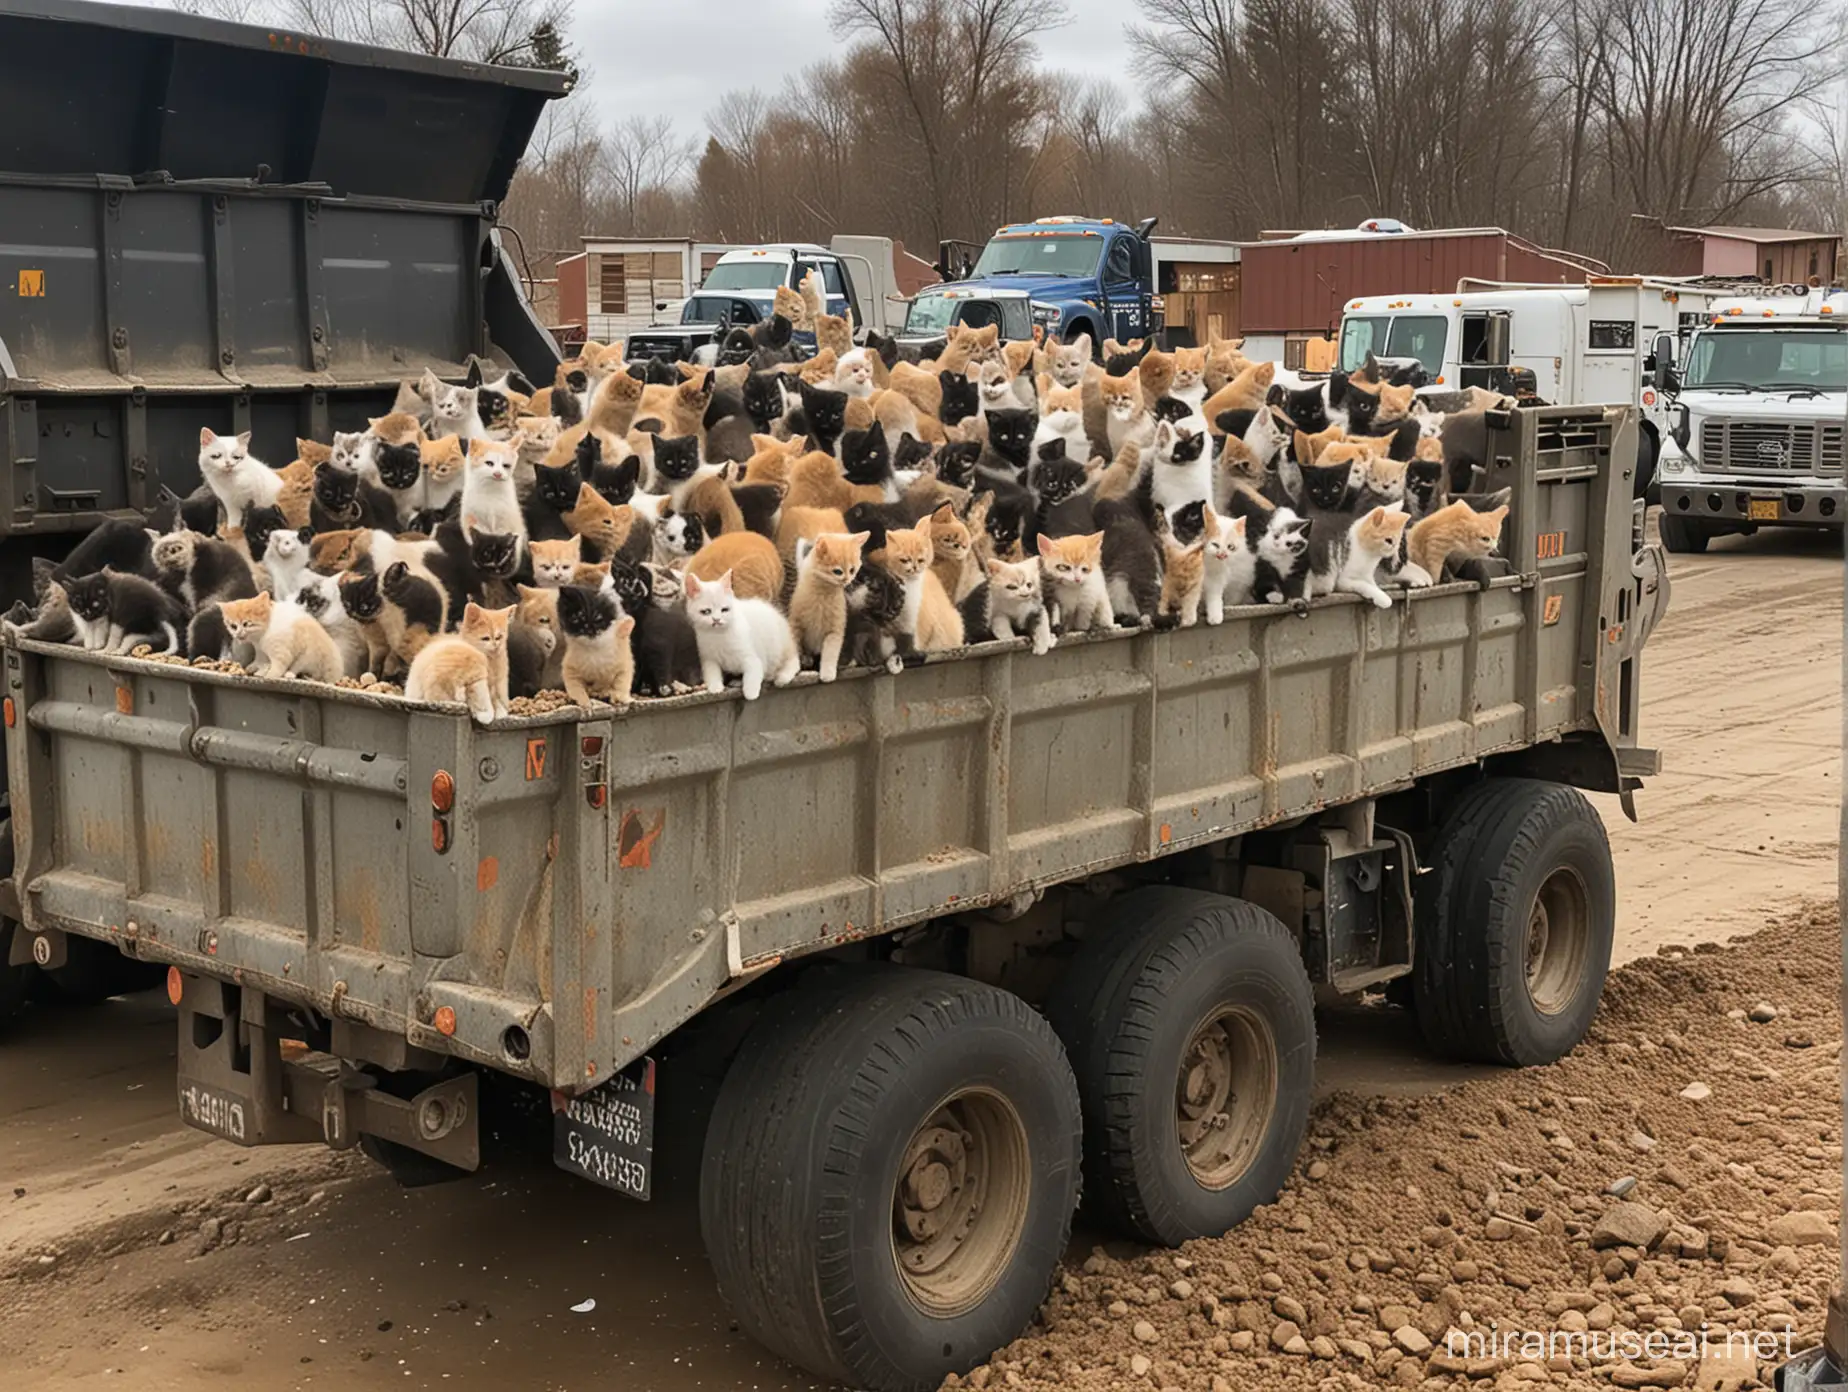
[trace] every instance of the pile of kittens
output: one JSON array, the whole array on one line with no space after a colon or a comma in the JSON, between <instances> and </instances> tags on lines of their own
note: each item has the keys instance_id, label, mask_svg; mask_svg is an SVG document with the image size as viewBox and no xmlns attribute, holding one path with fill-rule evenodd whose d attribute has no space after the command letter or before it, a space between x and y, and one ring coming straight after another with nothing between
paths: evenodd
<instances>
[{"instance_id":1,"label":"pile of kittens","mask_svg":"<svg viewBox=\"0 0 1848 1392\"><path fill-rule=\"evenodd\" d=\"M404 383L393 411L327 444L297 440L298 458L278 469L250 454L249 437L200 432L201 488L185 499L167 493L149 524L108 520L37 578L37 601L6 616L12 631L112 654L147 652L240 666L259 678L399 680L409 700L460 703L481 723L507 714L511 700L561 688L579 706L740 684L746 700L812 666L826 683L845 665L899 669L917 656L1017 636L1043 654L1062 636L1124 626L1217 624L1238 604L1294 605L1342 590L1387 607L1396 588L1491 576L1509 496L1469 494L1486 398L1419 398L1375 366L1309 383L1241 356L1234 340L1174 351L1108 342L1098 364L1089 341L998 343L995 329L957 329L920 353L874 335L855 347L850 320L822 313L813 286L779 292L773 318L729 336L714 367L623 362L620 345L586 344L541 391L514 377Z\"/></svg>"}]
</instances>

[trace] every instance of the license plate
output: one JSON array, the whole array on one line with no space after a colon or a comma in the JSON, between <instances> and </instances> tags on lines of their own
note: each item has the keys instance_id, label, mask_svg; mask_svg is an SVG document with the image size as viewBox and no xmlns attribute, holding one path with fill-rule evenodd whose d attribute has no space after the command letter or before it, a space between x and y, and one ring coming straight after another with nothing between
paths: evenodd
<instances>
[{"instance_id":1,"label":"license plate","mask_svg":"<svg viewBox=\"0 0 1848 1392\"><path fill-rule=\"evenodd\" d=\"M555 1165L645 1202L651 1197L655 1088L655 1061L644 1056L594 1090L574 1098L553 1092Z\"/></svg>"},{"instance_id":2,"label":"license plate","mask_svg":"<svg viewBox=\"0 0 1848 1392\"><path fill-rule=\"evenodd\" d=\"M1780 520L1781 506L1779 499L1762 499L1752 498L1748 504L1748 520L1757 521L1761 520L1772 521Z\"/></svg>"}]
</instances>

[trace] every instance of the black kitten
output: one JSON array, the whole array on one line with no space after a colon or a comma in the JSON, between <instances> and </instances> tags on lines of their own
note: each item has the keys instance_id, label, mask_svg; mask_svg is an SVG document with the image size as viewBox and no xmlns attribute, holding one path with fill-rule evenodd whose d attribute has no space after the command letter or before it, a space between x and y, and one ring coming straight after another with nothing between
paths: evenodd
<instances>
[{"instance_id":1,"label":"black kitten","mask_svg":"<svg viewBox=\"0 0 1848 1392\"><path fill-rule=\"evenodd\" d=\"M732 497L739 507L747 529L774 539L784 494L783 489L775 485L759 484L755 485L733 485L731 489Z\"/></svg>"},{"instance_id":2,"label":"black kitten","mask_svg":"<svg viewBox=\"0 0 1848 1392\"><path fill-rule=\"evenodd\" d=\"M421 482L423 471L420 451L415 441L399 445L388 444L382 441L374 441L374 459L381 484L395 493L402 493L413 488Z\"/></svg>"},{"instance_id":3,"label":"black kitten","mask_svg":"<svg viewBox=\"0 0 1848 1392\"><path fill-rule=\"evenodd\" d=\"M965 374L946 370L938 373L941 389L940 422L946 426L955 425L979 412L979 392L977 384Z\"/></svg>"},{"instance_id":4,"label":"black kitten","mask_svg":"<svg viewBox=\"0 0 1848 1392\"><path fill-rule=\"evenodd\" d=\"M1102 567L1111 582L1113 613L1119 625L1135 625L1144 619L1153 620L1158 613L1162 582L1162 560L1160 548L1136 498L1118 497L1094 504L1095 523L1103 530ZM1126 590L1127 607L1117 607L1118 590Z\"/></svg>"},{"instance_id":5,"label":"black kitten","mask_svg":"<svg viewBox=\"0 0 1848 1392\"><path fill-rule=\"evenodd\" d=\"M945 444L938 453L937 459L939 480L951 486L968 490L973 484L976 465L983 453L983 445L978 441L960 441Z\"/></svg>"},{"instance_id":6,"label":"black kitten","mask_svg":"<svg viewBox=\"0 0 1848 1392\"><path fill-rule=\"evenodd\" d=\"M188 620L181 602L144 577L106 570L69 580L65 585L78 638L87 650L127 656L135 646L145 643L161 653L183 653L182 633Z\"/></svg>"},{"instance_id":7,"label":"black kitten","mask_svg":"<svg viewBox=\"0 0 1848 1392\"><path fill-rule=\"evenodd\" d=\"M619 555L611 561L611 588L625 611L638 616L642 610L652 606L653 579L651 575L642 564Z\"/></svg>"},{"instance_id":8,"label":"black kitten","mask_svg":"<svg viewBox=\"0 0 1848 1392\"><path fill-rule=\"evenodd\" d=\"M349 617L360 623L375 622L382 612L383 602L379 576L375 571L343 573L338 582L342 605Z\"/></svg>"},{"instance_id":9,"label":"black kitten","mask_svg":"<svg viewBox=\"0 0 1848 1392\"><path fill-rule=\"evenodd\" d=\"M1123 376L1135 371L1154 346L1153 337L1146 337L1139 348L1128 352L1120 352L1104 359L1104 370L1107 376Z\"/></svg>"},{"instance_id":10,"label":"black kitten","mask_svg":"<svg viewBox=\"0 0 1848 1392\"><path fill-rule=\"evenodd\" d=\"M791 435L807 435L811 449L834 453L843 429L848 396L844 393L814 386L804 381L799 383L801 409L790 423Z\"/></svg>"},{"instance_id":11,"label":"black kitten","mask_svg":"<svg viewBox=\"0 0 1848 1392\"><path fill-rule=\"evenodd\" d=\"M663 696L676 694L676 687L700 687L703 677L694 631L682 608L663 608L652 601L652 580L643 569L644 595L638 604L631 605L625 597L624 608L636 621L630 640L635 667L634 686L640 694Z\"/></svg>"},{"instance_id":12,"label":"black kitten","mask_svg":"<svg viewBox=\"0 0 1848 1392\"><path fill-rule=\"evenodd\" d=\"M95 573L107 568L152 578L155 573L152 558L152 538L147 527L136 520L109 518L100 522L76 545L58 568L59 577L67 578Z\"/></svg>"},{"instance_id":13,"label":"black kitten","mask_svg":"<svg viewBox=\"0 0 1848 1392\"><path fill-rule=\"evenodd\" d=\"M230 660L233 656L234 643L226 627L219 604L211 603L199 609L187 627L185 652L192 658L207 658L221 661Z\"/></svg>"},{"instance_id":14,"label":"black kitten","mask_svg":"<svg viewBox=\"0 0 1848 1392\"><path fill-rule=\"evenodd\" d=\"M1152 413L1157 424L1164 420L1177 424L1195 414L1195 408L1185 401L1169 396L1163 396L1153 404ZM1221 416L1233 414L1225 411Z\"/></svg>"},{"instance_id":15,"label":"black kitten","mask_svg":"<svg viewBox=\"0 0 1848 1392\"><path fill-rule=\"evenodd\" d=\"M889 670L897 670L898 626L904 614L906 594L903 584L880 564L870 560L865 562L847 590L847 622L841 656L842 664L854 666L887 666ZM881 530L868 544L870 548L876 540L882 547L885 536Z\"/></svg>"},{"instance_id":16,"label":"black kitten","mask_svg":"<svg viewBox=\"0 0 1848 1392\"><path fill-rule=\"evenodd\" d=\"M514 623L509 626L507 638L508 692L510 698L536 696L542 688L543 677L552 650L541 630L525 624Z\"/></svg>"},{"instance_id":17,"label":"black kitten","mask_svg":"<svg viewBox=\"0 0 1848 1392\"><path fill-rule=\"evenodd\" d=\"M281 509L275 506L264 506L247 509L244 514L243 527L247 549L253 561L260 562L267 549L269 537L275 531L289 529L289 524Z\"/></svg>"},{"instance_id":18,"label":"black kitten","mask_svg":"<svg viewBox=\"0 0 1848 1392\"><path fill-rule=\"evenodd\" d=\"M876 424L864 430L846 432L841 438L840 456L844 475L848 483L858 486L890 488L893 483L893 465L884 429Z\"/></svg>"},{"instance_id":19,"label":"black kitten","mask_svg":"<svg viewBox=\"0 0 1848 1392\"><path fill-rule=\"evenodd\" d=\"M357 472L325 462L315 465L310 510L310 525L315 532L350 529L369 525L359 494L360 479Z\"/></svg>"},{"instance_id":20,"label":"black kitten","mask_svg":"<svg viewBox=\"0 0 1848 1392\"><path fill-rule=\"evenodd\" d=\"M583 479L577 460L573 458L569 463L553 467L536 465L534 489L521 507L530 540L564 540L573 535L561 515L576 508Z\"/></svg>"},{"instance_id":21,"label":"black kitten","mask_svg":"<svg viewBox=\"0 0 1848 1392\"><path fill-rule=\"evenodd\" d=\"M616 598L600 590L581 586L565 586L560 588L557 601L561 635L591 640L606 631L618 620L620 609Z\"/></svg>"},{"instance_id":22,"label":"black kitten","mask_svg":"<svg viewBox=\"0 0 1848 1392\"><path fill-rule=\"evenodd\" d=\"M778 372L752 372L745 380L741 394L744 407L757 433L768 434L774 425L788 413L788 404L783 387L785 374Z\"/></svg>"},{"instance_id":23,"label":"black kitten","mask_svg":"<svg viewBox=\"0 0 1848 1392\"><path fill-rule=\"evenodd\" d=\"M901 434L897 447L893 452L892 464L895 471L913 471L922 469L932 459L932 449L930 445L906 432Z\"/></svg>"},{"instance_id":24,"label":"black kitten","mask_svg":"<svg viewBox=\"0 0 1848 1392\"><path fill-rule=\"evenodd\" d=\"M655 474L669 485L685 483L693 479L701 469L700 440L694 435L675 437L658 437L655 443L653 465Z\"/></svg>"},{"instance_id":25,"label":"black kitten","mask_svg":"<svg viewBox=\"0 0 1848 1392\"><path fill-rule=\"evenodd\" d=\"M1076 461L1062 457L1037 463L1032 472L1033 491L1037 499L1036 531L1053 537L1087 535L1096 530L1094 519L1094 495L1086 486L1090 478L1086 467Z\"/></svg>"},{"instance_id":26,"label":"black kitten","mask_svg":"<svg viewBox=\"0 0 1848 1392\"><path fill-rule=\"evenodd\" d=\"M1008 461L1018 473L1025 471L1031 459L1033 437L1037 429L1038 417L1034 410L1024 409L990 410L987 414L989 448Z\"/></svg>"}]
</instances>

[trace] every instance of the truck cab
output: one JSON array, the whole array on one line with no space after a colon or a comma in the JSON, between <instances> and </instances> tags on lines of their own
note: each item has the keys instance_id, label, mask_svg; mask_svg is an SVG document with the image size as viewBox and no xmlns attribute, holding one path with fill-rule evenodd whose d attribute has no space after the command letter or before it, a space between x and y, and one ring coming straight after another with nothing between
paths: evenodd
<instances>
[{"instance_id":1,"label":"truck cab","mask_svg":"<svg viewBox=\"0 0 1848 1392\"><path fill-rule=\"evenodd\" d=\"M1841 529L1844 509L1844 422L1848 417L1848 292L1814 290L1801 294L1716 302L1710 322L1695 333L1680 366L1659 361L1655 382L1670 401L1673 419L1662 457L1661 539L1671 552L1699 553L1713 536L1754 532L1763 525Z\"/></svg>"},{"instance_id":2,"label":"truck cab","mask_svg":"<svg viewBox=\"0 0 1848 1392\"><path fill-rule=\"evenodd\" d=\"M1153 253L1148 239L1154 219L1132 226L1111 220L1058 216L999 227L982 251L969 278L955 283L954 289L975 298L1001 291L1021 292L1029 298L1032 325L1067 340L1088 332L1095 348L1107 338L1123 340L1146 336L1159 328L1153 281Z\"/></svg>"},{"instance_id":3,"label":"truck cab","mask_svg":"<svg viewBox=\"0 0 1848 1392\"><path fill-rule=\"evenodd\" d=\"M812 269L822 275L826 313L845 316L855 301L855 287L845 257L816 244L790 243L744 248L724 253L682 309L679 323L632 334L626 344L627 360L658 359L668 361L695 360L701 349L717 344L731 328L751 325L771 316L777 288L797 289Z\"/></svg>"},{"instance_id":4,"label":"truck cab","mask_svg":"<svg viewBox=\"0 0 1848 1392\"><path fill-rule=\"evenodd\" d=\"M1465 280L1456 294L1374 295L1349 301L1343 313L1337 364L1343 372L1358 369L1370 354L1383 361L1421 364L1430 380L1424 393L1476 387L1557 404L1636 405L1642 413L1634 487L1639 498L1650 485L1672 422L1667 397L1654 379L1657 363L1674 360L1719 293L1681 280L1599 275L1580 285L1504 285Z\"/></svg>"},{"instance_id":5,"label":"truck cab","mask_svg":"<svg viewBox=\"0 0 1848 1392\"><path fill-rule=\"evenodd\" d=\"M952 327L984 328L995 326L1002 342L1031 338L1033 331L1033 302L1026 291L977 287L972 288L961 282L926 288L911 300L905 323L896 338L902 346L921 346L944 337Z\"/></svg>"}]
</instances>

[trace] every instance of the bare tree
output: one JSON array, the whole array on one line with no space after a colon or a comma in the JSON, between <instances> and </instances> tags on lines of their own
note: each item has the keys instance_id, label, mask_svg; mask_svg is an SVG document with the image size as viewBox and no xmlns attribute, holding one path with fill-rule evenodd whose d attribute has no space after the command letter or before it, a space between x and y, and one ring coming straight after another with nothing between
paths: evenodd
<instances>
[{"instance_id":1,"label":"bare tree","mask_svg":"<svg viewBox=\"0 0 1848 1392\"><path fill-rule=\"evenodd\" d=\"M179 0L179 7L188 12L247 22L270 23L325 37L487 63L522 66L556 66L535 48L535 33L558 35L567 29L572 0Z\"/></svg>"},{"instance_id":2,"label":"bare tree","mask_svg":"<svg viewBox=\"0 0 1848 1392\"><path fill-rule=\"evenodd\" d=\"M670 116L649 117L636 115L618 124L602 144L620 231L634 236L640 232L638 214L646 195L678 183L693 163L693 146L676 132Z\"/></svg>"}]
</instances>

